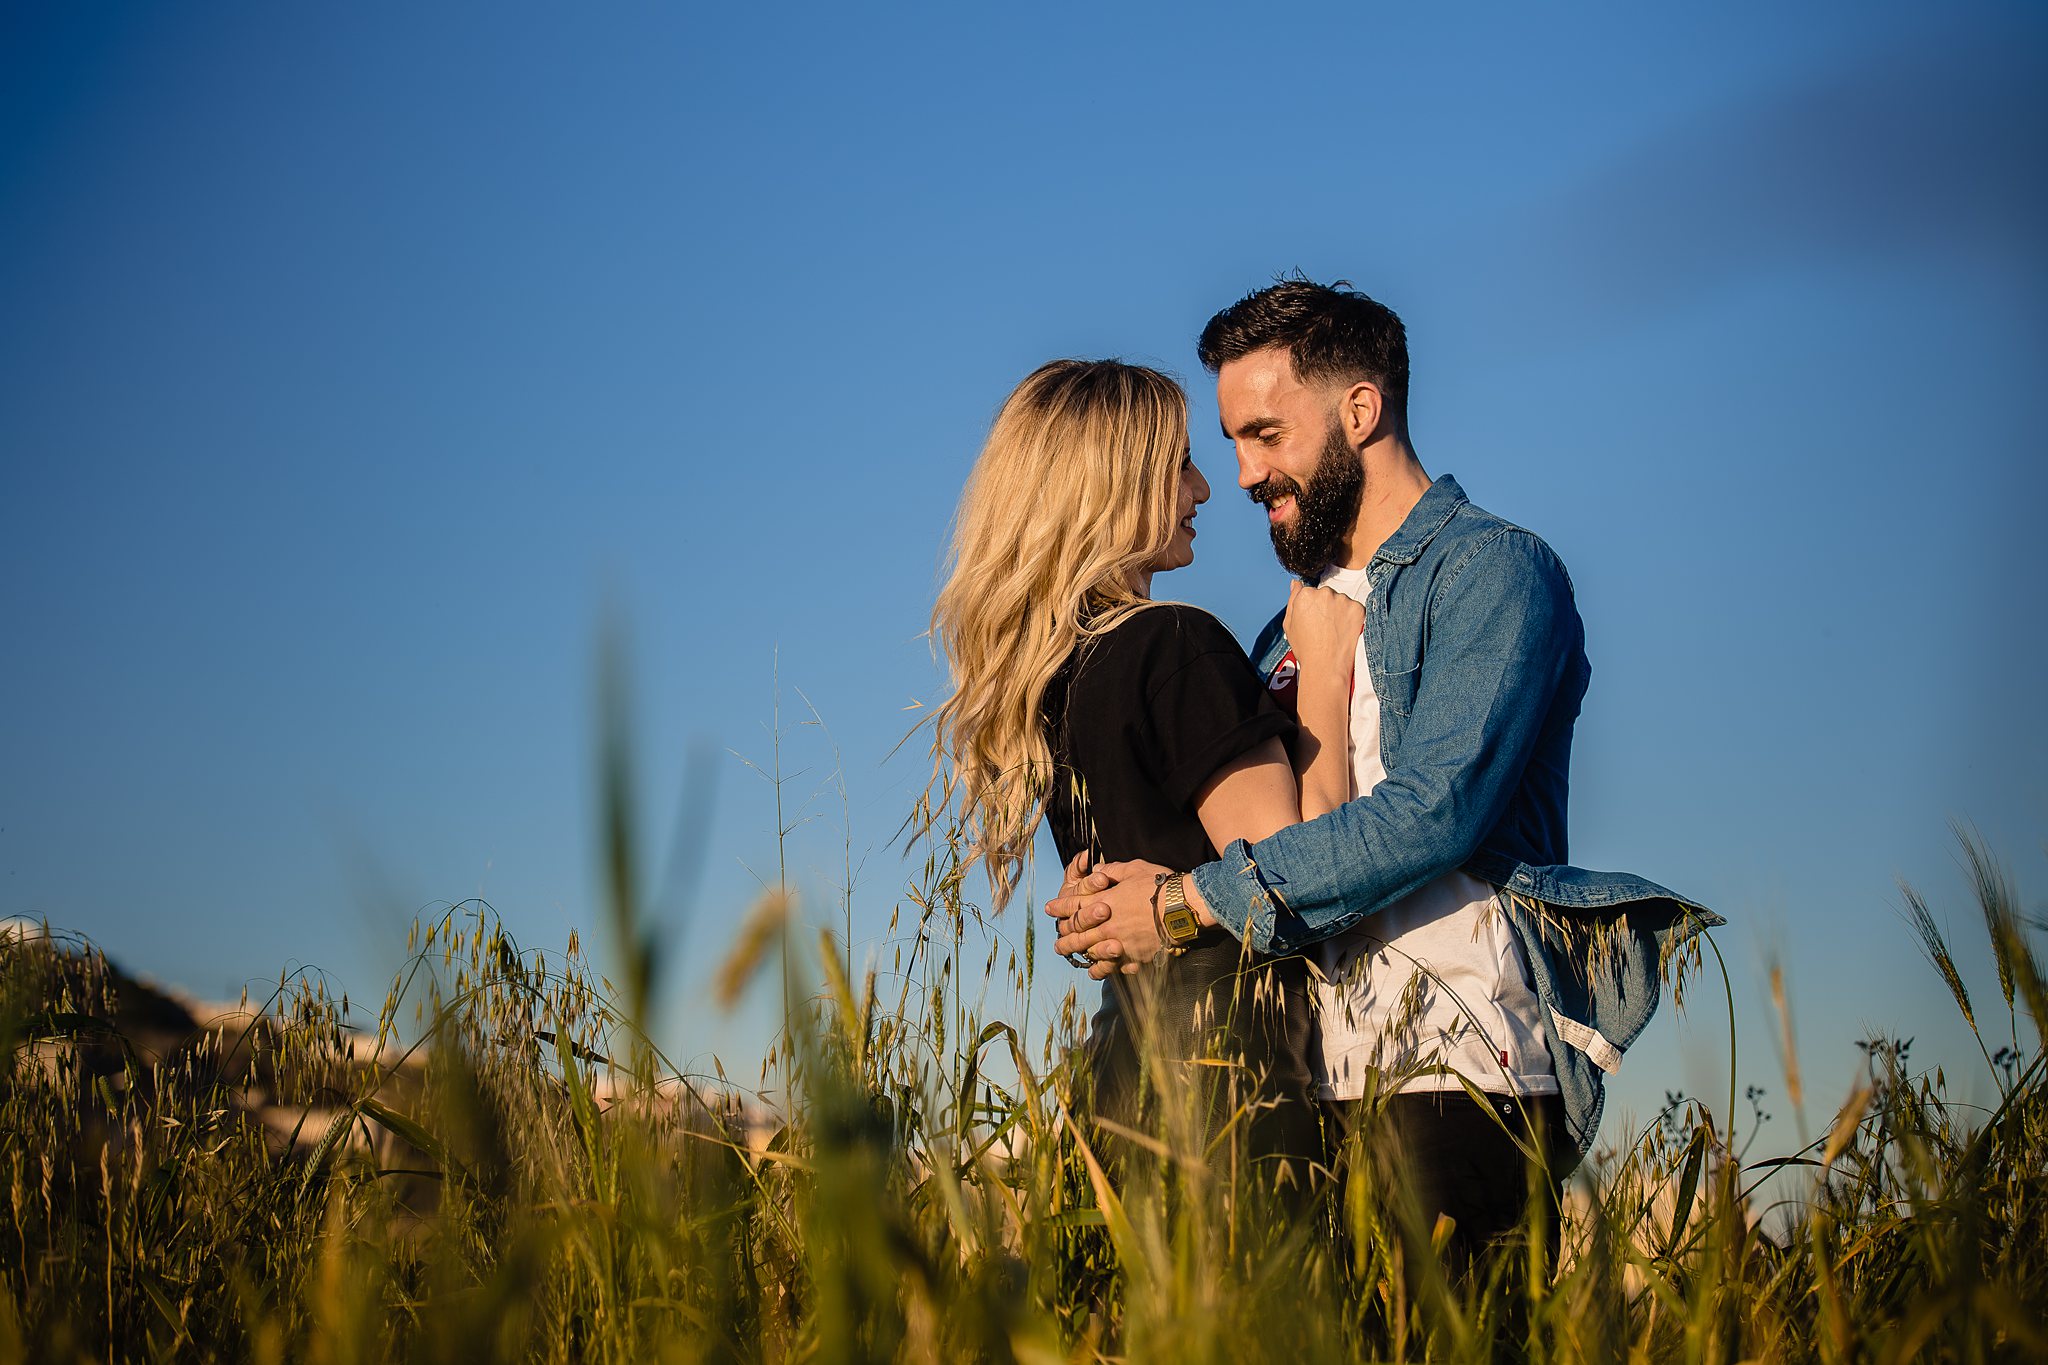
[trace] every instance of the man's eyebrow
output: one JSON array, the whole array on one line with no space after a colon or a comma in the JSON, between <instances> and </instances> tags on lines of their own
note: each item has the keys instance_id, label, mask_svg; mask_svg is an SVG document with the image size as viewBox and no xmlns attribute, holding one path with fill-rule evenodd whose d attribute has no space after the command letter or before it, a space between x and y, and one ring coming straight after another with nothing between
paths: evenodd
<instances>
[{"instance_id":1,"label":"man's eyebrow","mask_svg":"<svg viewBox=\"0 0 2048 1365\"><path fill-rule=\"evenodd\" d=\"M1268 416L1257 416L1244 421L1234 432L1225 425L1224 430L1225 437L1234 439L1252 437L1263 429L1278 427L1283 428L1286 424L1279 418Z\"/></svg>"}]
</instances>

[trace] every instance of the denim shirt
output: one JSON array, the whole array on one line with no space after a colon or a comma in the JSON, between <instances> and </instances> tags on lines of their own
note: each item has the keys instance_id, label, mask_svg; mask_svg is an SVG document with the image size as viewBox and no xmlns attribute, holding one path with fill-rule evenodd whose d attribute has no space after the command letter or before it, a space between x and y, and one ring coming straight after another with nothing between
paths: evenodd
<instances>
[{"instance_id":1,"label":"denim shirt","mask_svg":"<svg viewBox=\"0 0 2048 1365\"><path fill-rule=\"evenodd\" d=\"M1581 1155L1590 1148L1604 1103L1604 1080L1655 1012L1662 975L1698 931L1723 923L1714 913L1640 877L1568 867L1566 811L1571 734L1590 678L1582 624L1565 567L1542 539L1471 504L1454 478L1437 478L1393 535L1376 552L1363 633L1372 682L1380 701L1380 742L1386 777L1368 794L1252 845L1240 840L1191 875L1216 918L1256 950L1285 953L1329 937L1452 870L1462 869L1500 890L1499 903L1528 957L1573 1142ZM1261 634L1252 656L1267 677L1289 649L1277 616Z\"/></svg>"}]
</instances>

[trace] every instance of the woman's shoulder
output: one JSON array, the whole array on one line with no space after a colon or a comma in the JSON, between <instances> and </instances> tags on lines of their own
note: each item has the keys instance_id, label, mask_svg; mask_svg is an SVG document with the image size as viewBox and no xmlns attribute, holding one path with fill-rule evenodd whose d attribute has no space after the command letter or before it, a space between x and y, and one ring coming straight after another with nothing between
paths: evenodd
<instances>
[{"instance_id":1,"label":"woman's shoulder","mask_svg":"<svg viewBox=\"0 0 2048 1365\"><path fill-rule=\"evenodd\" d=\"M1184 602L1156 602L1151 606L1132 612L1117 623L1109 634L1127 634L1132 639L1189 639L1203 644L1218 641L1234 649L1243 649L1230 628L1197 606L1189 606Z\"/></svg>"},{"instance_id":2,"label":"woman's shoulder","mask_svg":"<svg viewBox=\"0 0 2048 1365\"><path fill-rule=\"evenodd\" d=\"M1197 607L1177 602L1161 602L1134 612L1116 624L1106 637L1134 644L1149 642L1186 643L1200 652L1221 647L1242 653L1242 647L1226 626L1211 614Z\"/></svg>"},{"instance_id":3,"label":"woman's shoulder","mask_svg":"<svg viewBox=\"0 0 2048 1365\"><path fill-rule=\"evenodd\" d=\"M1081 652L1083 674L1153 674L1173 672L1196 658L1221 652L1244 658L1241 644L1217 618L1199 608L1179 603L1160 603L1132 612L1105 632L1086 642Z\"/></svg>"}]
</instances>

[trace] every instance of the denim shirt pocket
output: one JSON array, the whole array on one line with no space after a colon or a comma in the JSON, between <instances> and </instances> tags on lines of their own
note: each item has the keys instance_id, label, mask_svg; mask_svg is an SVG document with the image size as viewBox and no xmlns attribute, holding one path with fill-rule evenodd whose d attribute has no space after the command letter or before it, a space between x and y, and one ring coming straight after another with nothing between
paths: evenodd
<instances>
[{"instance_id":1,"label":"denim shirt pocket","mask_svg":"<svg viewBox=\"0 0 2048 1365\"><path fill-rule=\"evenodd\" d=\"M1384 584L1388 594L1384 609L1368 625L1367 635L1376 655L1373 682L1381 704L1382 714L1404 720L1412 713L1421 671L1423 642L1414 624L1407 619L1405 605L1399 601L1403 588L1414 586L1397 577ZM1383 749L1398 738L1398 734L1387 734L1383 724Z\"/></svg>"},{"instance_id":2,"label":"denim shirt pocket","mask_svg":"<svg viewBox=\"0 0 2048 1365\"><path fill-rule=\"evenodd\" d=\"M1395 715L1405 718L1412 713L1420 671L1419 666L1402 670L1381 669L1373 682L1383 710L1391 710Z\"/></svg>"}]
</instances>

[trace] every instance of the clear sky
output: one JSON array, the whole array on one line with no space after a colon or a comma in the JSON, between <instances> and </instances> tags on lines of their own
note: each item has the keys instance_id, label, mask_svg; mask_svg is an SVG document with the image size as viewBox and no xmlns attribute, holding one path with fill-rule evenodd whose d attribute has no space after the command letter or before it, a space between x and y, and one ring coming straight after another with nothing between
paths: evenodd
<instances>
[{"instance_id":1,"label":"clear sky","mask_svg":"<svg viewBox=\"0 0 2048 1365\"><path fill-rule=\"evenodd\" d=\"M313 962L361 998L380 996L415 910L483 894L528 945L596 935L593 660L607 608L631 635L643 818L658 851L685 807L705 812L662 880L664 1034L683 1058L759 1056L772 1016L759 999L730 1019L704 1005L705 982L776 853L772 791L731 753L766 764L778 671L793 805L819 790L837 741L849 804L821 797L789 844L793 875L820 916L851 844L856 938L879 943L906 872L889 843L922 776L922 744L883 760L941 685L923 636L952 505L996 403L1047 357L1114 354L1171 368L1192 385L1197 459L1217 487L1192 568L1156 584L1251 635L1285 595L1256 510L1241 500L1192 341L1209 313L1288 269L1349 279L1402 312L1411 332L1417 453L1488 508L1545 534L1574 571L1595 668L1573 774L1575 860L1649 875L1723 911L1746 1081L1782 1094L1762 965L1786 963L1816 1123L1848 1085L1858 1037L1900 1032L1968 1089L1982 1070L1902 921L1895 878L1913 879L1951 921L1980 994L1993 994L1947 824L1974 821L2042 906L2048 827L2040 378L2048 358L2048 22L2034 5L1333 6L168 6L19 3L0 21L0 910L86 931L123 963L212 998ZM1667 1013L1621 1075L1623 1105L1724 1085L1723 1008L1704 996L1683 1029Z\"/></svg>"}]
</instances>

